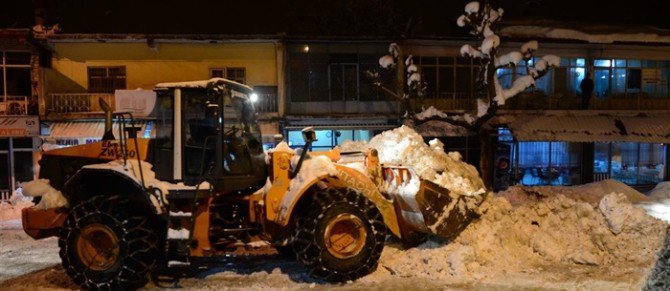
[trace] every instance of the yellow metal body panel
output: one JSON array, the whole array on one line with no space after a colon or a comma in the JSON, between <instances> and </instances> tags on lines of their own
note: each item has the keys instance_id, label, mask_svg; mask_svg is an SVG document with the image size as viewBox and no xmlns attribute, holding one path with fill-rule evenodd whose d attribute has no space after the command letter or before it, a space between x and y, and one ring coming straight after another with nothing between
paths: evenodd
<instances>
[{"instance_id":1,"label":"yellow metal body panel","mask_svg":"<svg viewBox=\"0 0 670 291\"><path fill-rule=\"evenodd\" d=\"M103 140L97 142L57 149L44 152L43 155L49 155L75 157L94 158L106 160L115 160L123 158L123 152L118 140L111 140L107 141ZM149 139L137 139L140 158L146 161L149 144ZM136 159L137 155L135 145L135 141L132 139L128 139L126 146L127 155L129 159Z\"/></svg>"},{"instance_id":2,"label":"yellow metal body panel","mask_svg":"<svg viewBox=\"0 0 670 291\"><path fill-rule=\"evenodd\" d=\"M373 182L368 177L357 170L341 165L336 165L338 172L338 177L328 177L327 179L328 183L336 187L348 187L357 190L376 205L381 214L388 229L395 235L400 238L402 237L399 225L399 219L393 204L393 201L385 198L381 193Z\"/></svg>"},{"instance_id":3,"label":"yellow metal body panel","mask_svg":"<svg viewBox=\"0 0 670 291\"><path fill-rule=\"evenodd\" d=\"M269 221L277 221L278 214L281 202L289 187L290 181L289 177L290 163L290 159L293 155L292 153L281 151L275 151L270 154L273 162L271 171L272 175L271 179L272 185L268 191L265 201L266 211L266 216Z\"/></svg>"},{"instance_id":4,"label":"yellow metal body panel","mask_svg":"<svg viewBox=\"0 0 670 291\"><path fill-rule=\"evenodd\" d=\"M385 198L377 188L374 182L366 175L354 169L341 165L336 164L337 176L322 175L310 181L304 181L300 186L300 192L296 193L295 197L284 197L288 193L290 182L289 174L291 153L280 151L270 153L273 162L272 169L272 185L267 194L265 203L266 217L268 221L272 221L282 226L288 225L291 216L297 203L308 191L313 186L320 182L324 183L321 187L348 187L358 191L376 205L380 212L388 229L396 236L402 237L399 225L398 216L393 205L393 201ZM378 165L371 166L376 169ZM330 153L327 156L331 157Z\"/></svg>"},{"instance_id":5,"label":"yellow metal body panel","mask_svg":"<svg viewBox=\"0 0 670 291\"><path fill-rule=\"evenodd\" d=\"M210 206L212 202L213 198L209 197L210 198L204 198L208 201L201 201L195 215L195 220L193 232L193 240L197 242L196 247L191 249L191 256L197 256L201 257L209 254L212 250L212 248L209 239L210 217Z\"/></svg>"}]
</instances>

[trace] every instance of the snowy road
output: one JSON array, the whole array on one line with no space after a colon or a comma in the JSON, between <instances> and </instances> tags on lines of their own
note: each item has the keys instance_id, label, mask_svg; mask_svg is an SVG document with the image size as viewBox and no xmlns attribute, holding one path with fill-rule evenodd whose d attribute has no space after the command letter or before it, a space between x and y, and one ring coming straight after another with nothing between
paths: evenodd
<instances>
[{"instance_id":1,"label":"snowy road","mask_svg":"<svg viewBox=\"0 0 670 291\"><path fill-rule=\"evenodd\" d=\"M308 276L305 268L294 260L278 255L271 249L258 249L255 256L229 256L210 263L209 268L197 271L193 277L182 279L178 285L185 290L299 290L307 289L350 290L372 289L393 290L517 290L521 289L542 290L638 290L643 287L665 239L667 224L654 219L625 201L629 200L646 207L647 213L666 219L668 200L658 199L654 201L627 186L617 182L606 181L575 187L513 187L492 200L483 216L452 241L433 239L417 248L401 249L397 241L392 240L387 243L376 271L354 282L337 285L317 281ZM78 290L60 266L56 238L34 241L20 229L20 220L0 221L0 290ZM666 265L660 264L662 281L670 281L665 274ZM144 290L164 289L149 283ZM615 226L623 226L620 233L614 235ZM664 248L666 253L670 249L669 239ZM661 198L670 197L666 190Z\"/></svg>"},{"instance_id":2,"label":"snowy road","mask_svg":"<svg viewBox=\"0 0 670 291\"><path fill-rule=\"evenodd\" d=\"M560 266L530 269L520 273L489 277L484 273L477 279L470 279L442 281L418 277L393 274L392 268L382 264L376 272L356 282L338 285L327 284L310 278L303 267L293 260L277 255L265 255L252 257L225 258L217 262L209 269L201 271L191 278L182 279L178 285L185 290L298 290L306 289L323 290L358 290L371 288L386 290L484 290L555 289L625 290L637 285L639 274L634 270L627 271L634 276L629 281L618 278L603 278L599 273L601 268L590 266ZM19 229L8 229L0 229L0 267L0 290L73 290L78 289L71 281L59 264L57 242L55 238L34 241ZM150 284L143 289L148 290L166 289ZM388 249L398 251L392 244Z\"/></svg>"}]
</instances>

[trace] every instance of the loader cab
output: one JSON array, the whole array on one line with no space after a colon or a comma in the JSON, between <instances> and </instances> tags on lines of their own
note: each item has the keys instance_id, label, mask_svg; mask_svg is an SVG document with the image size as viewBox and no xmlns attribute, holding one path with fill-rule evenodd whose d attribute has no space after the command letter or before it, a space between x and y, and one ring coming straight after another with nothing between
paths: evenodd
<instances>
[{"instance_id":1,"label":"loader cab","mask_svg":"<svg viewBox=\"0 0 670 291\"><path fill-rule=\"evenodd\" d=\"M156 86L157 100L153 115L156 120L156 138L153 143L152 152L152 160L157 179L177 183L182 182L186 185L196 185L206 180L221 192L239 191L253 189L263 185L266 178L265 154L262 147L261 136L253 103L250 97L253 91L247 86L221 78L215 78L205 81L174 83L163 83Z\"/></svg>"}]
</instances>

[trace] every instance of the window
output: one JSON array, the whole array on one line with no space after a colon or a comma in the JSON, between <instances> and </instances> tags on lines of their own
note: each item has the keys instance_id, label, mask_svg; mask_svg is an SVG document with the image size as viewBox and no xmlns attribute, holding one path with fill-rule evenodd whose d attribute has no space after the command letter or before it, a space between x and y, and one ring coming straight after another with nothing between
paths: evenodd
<instances>
[{"instance_id":1,"label":"window","mask_svg":"<svg viewBox=\"0 0 670 291\"><path fill-rule=\"evenodd\" d=\"M225 78L226 78L233 81L244 84L246 83L246 75L245 68L241 67L236 67L238 68L226 68L226 74Z\"/></svg>"},{"instance_id":2,"label":"window","mask_svg":"<svg viewBox=\"0 0 670 291\"><path fill-rule=\"evenodd\" d=\"M360 101L390 100L389 96L373 85L367 72L378 71L381 83L391 91L395 91L395 74L385 70L379 70L378 58L386 50L375 47L362 47L352 49L350 45L342 46L333 44L325 45L311 45L308 52L304 51L302 45L289 47L288 64L288 94L291 101L296 102Z\"/></svg>"},{"instance_id":3,"label":"window","mask_svg":"<svg viewBox=\"0 0 670 291\"><path fill-rule=\"evenodd\" d=\"M210 78L225 78L239 83L246 84L246 69L243 67L222 67L218 68L210 68Z\"/></svg>"},{"instance_id":4,"label":"window","mask_svg":"<svg viewBox=\"0 0 670 291\"><path fill-rule=\"evenodd\" d=\"M4 52L0 52L0 94L4 98L0 98L0 102L4 102L7 96L21 96L23 97L32 96L32 86L30 65L32 56L30 52L15 52L8 51Z\"/></svg>"},{"instance_id":5,"label":"window","mask_svg":"<svg viewBox=\"0 0 670 291\"><path fill-rule=\"evenodd\" d=\"M567 58L561 58L561 67L556 71L562 73L557 73L556 88L556 93L561 93L565 94L569 96L575 96L580 92L579 86L582 80L584 79L586 71L585 66L585 58L575 58L571 59ZM562 83L557 83L559 82L558 78L562 80ZM567 73L567 76L563 75Z\"/></svg>"},{"instance_id":6,"label":"window","mask_svg":"<svg viewBox=\"0 0 670 291\"><path fill-rule=\"evenodd\" d=\"M517 169L521 179L521 183L525 185L572 185L579 184L581 180L581 147L579 143L557 142L518 142L518 160Z\"/></svg>"},{"instance_id":7,"label":"window","mask_svg":"<svg viewBox=\"0 0 670 291\"><path fill-rule=\"evenodd\" d=\"M423 80L426 84L427 88L426 92L427 98L468 98L472 97L474 85L474 75L477 71L477 69L468 58L454 57L440 57L418 56L413 59L419 66Z\"/></svg>"},{"instance_id":8,"label":"window","mask_svg":"<svg viewBox=\"0 0 670 291\"><path fill-rule=\"evenodd\" d=\"M333 130L329 129L321 129L315 131L317 139L312 145L312 151L326 151L340 145L346 141L369 141L373 134L370 130L348 129ZM289 130L287 140L290 147L295 148L302 147L304 143L301 130Z\"/></svg>"},{"instance_id":9,"label":"window","mask_svg":"<svg viewBox=\"0 0 670 291\"><path fill-rule=\"evenodd\" d=\"M636 98L639 94L643 94L643 97L668 97L668 80L670 77L670 62L626 59L594 59L595 71L594 81L596 96L603 97L607 96Z\"/></svg>"},{"instance_id":10,"label":"window","mask_svg":"<svg viewBox=\"0 0 670 291\"><path fill-rule=\"evenodd\" d=\"M210 77L213 78L224 78L225 76L225 68L211 68L210 71Z\"/></svg>"},{"instance_id":11,"label":"window","mask_svg":"<svg viewBox=\"0 0 670 291\"><path fill-rule=\"evenodd\" d=\"M666 167L665 160L667 148L664 144L640 143L595 143L594 174L614 179L630 185L643 184L655 184L663 181L665 174Z\"/></svg>"},{"instance_id":12,"label":"window","mask_svg":"<svg viewBox=\"0 0 670 291\"><path fill-rule=\"evenodd\" d=\"M115 66L113 67L88 67L88 80L89 92L94 93L114 93L115 90L120 89L126 89L126 70L125 66Z\"/></svg>"}]
</instances>

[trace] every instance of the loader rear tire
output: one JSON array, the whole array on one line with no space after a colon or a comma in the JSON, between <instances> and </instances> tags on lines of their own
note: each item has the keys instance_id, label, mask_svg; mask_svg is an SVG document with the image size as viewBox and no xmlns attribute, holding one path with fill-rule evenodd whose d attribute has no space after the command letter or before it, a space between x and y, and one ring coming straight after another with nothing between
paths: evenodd
<instances>
[{"instance_id":1,"label":"loader rear tire","mask_svg":"<svg viewBox=\"0 0 670 291\"><path fill-rule=\"evenodd\" d=\"M156 233L155 217L130 199L122 196L96 196L74 207L71 211L60 233L59 239L60 255L63 267L75 283L88 290L124 290L140 288L148 283L148 275L154 267L157 258L160 254L157 247L159 239Z\"/></svg>"},{"instance_id":2,"label":"loader rear tire","mask_svg":"<svg viewBox=\"0 0 670 291\"><path fill-rule=\"evenodd\" d=\"M370 273L376 269L386 238L386 227L380 213L374 204L358 192L350 188L340 189L330 188L319 192L314 195L314 199L306 216L298 217L293 240L293 247L299 261L303 263L310 271L310 275L324 279L330 282L343 282L357 279Z\"/></svg>"}]
</instances>

